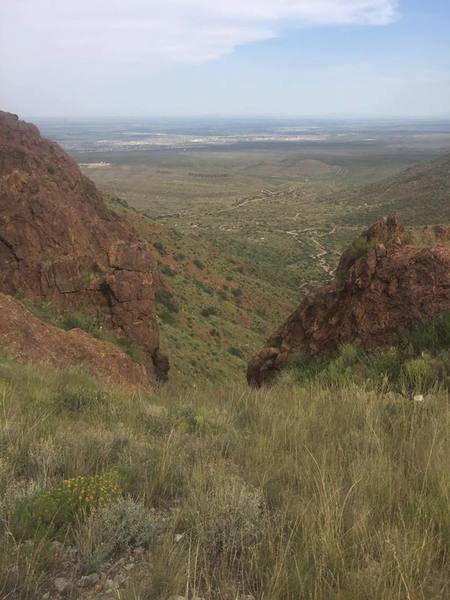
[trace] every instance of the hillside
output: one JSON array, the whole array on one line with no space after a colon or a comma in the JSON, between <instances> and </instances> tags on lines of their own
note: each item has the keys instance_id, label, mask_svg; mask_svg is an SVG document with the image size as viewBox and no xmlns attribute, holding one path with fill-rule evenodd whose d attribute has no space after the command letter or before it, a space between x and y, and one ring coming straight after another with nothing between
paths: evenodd
<instances>
[{"instance_id":1,"label":"hillside","mask_svg":"<svg viewBox=\"0 0 450 600\"><path fill-rule=\"evenodd\" d=\"M179 233L178 229L152 219L140 212L136 212L121 199L110 197L107 202L109 206L132 224L142 239L146 239L152 246L158 262L164 286L156 294L156 309L162 344L169 354L171 363L171 379L191 385L196 380L222 383L244 379L246 363L254 351L266 338L287 311L292 309L298 297L294 291L283 288L263 277L257 263L239 254L237 250L229 246L225 253L219 240L206 238L195 229Z\"/></svg>"},{"instance_id":2,"label":"hillside","mask_svg":"<svg viewBox=\"0 0 450 600\"><path fill-rule=\"evenodd\" d=\"M43 138L35 126L19 120L16 115L0 112L0 291L12 295L18 295L39 307L44 304L55 323L59 312L67 317L80 313L83 319L96 324L90 328L110 333L110 340L135 347L153 380L165 378L168 370L167 360L159 350L159 333L154 310L154 293L161 280L149 245L139 239L127 223L108 209L92 181L83 176L77 165L58 145Z\"/></svg>"},{"instance_id":3,"label":"hillside","mask_svg":"<svg viewBox=\"0 0 450 600\"><path fill-rule=\"evenodd\" d=\"M441 158L425 163L420 163L404 171L397 175L378 182L340 193L335 197L340 206L342 213L339 220L343 223L367 223L375 221L387 214L397 214L406 225L413 226L442 222L447 223L450 219L450 153Z\"/></svg>"}]
</instances>

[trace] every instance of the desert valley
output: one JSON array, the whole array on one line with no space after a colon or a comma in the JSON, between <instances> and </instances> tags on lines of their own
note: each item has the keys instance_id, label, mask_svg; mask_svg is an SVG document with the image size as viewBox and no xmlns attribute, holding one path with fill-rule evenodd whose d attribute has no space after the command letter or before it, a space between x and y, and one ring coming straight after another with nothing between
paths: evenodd
<instances>
[{"instance_id":1,"label":"desert valley","mask_svg":"<svg viewBox=\"0 0 450 600\"><path fill-rule=\"evenodd\" d=\"M220 3L203 0L0 0L0 528L0 600L448 600L450 592L450 8L448 0L230 0Z\"/></svg>"}]
</instances>

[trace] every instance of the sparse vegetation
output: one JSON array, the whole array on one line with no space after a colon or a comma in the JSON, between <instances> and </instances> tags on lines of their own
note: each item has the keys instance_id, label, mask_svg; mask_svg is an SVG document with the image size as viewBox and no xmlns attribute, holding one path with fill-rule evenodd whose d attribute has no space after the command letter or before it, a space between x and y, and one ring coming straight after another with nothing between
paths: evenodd
<instances>
[{"instance_id":1,"label":"sparse vegetation","mask_svg":"<svg viewBox=\"0 0 450 600\"><path fill-rule=\"evenodd\" d=\"M193 260L193 263L198 269L203 270L204 268L204 264L197 258Z\"/></svg>"},{"instance_id":2,"label":"sparse vegetation","mask_svg":"<svg viewBox=\"0 0 450 600\"><path fill-rule=\"evenodd\" d=\"M269 390L253 391L242 385L186 391L168 386L149 397L111 390L100 403L88 395L75 414L59 400L62 389L72 389L73 380L64 373L18 365L4 357L0 363L1 411L0 442L0 598L23 598L53 590L55 555L54 539L77 548L82 560L74 577L100 569L105 562L135 546L152 549L151 555L141 554L142 565L120 593L120 598L167 598L174 593L211 598L235 599L238 594L270 599L295 598L446 598L448 591L450 520L448 497L449 409L447 389L417 374L426 399L419 402L398 393L388 380L377 394L370 386L352 382L345 369L353 367L358 353L352 349L342 350L332 385L325 384L322 375L297 383L286 380ZM43 500L53 507L68 506L58 513L58 527L42 527L43 519L19 520L28 529L25 536L14 535L19 507L27 506L40 513ZM106 480L113 495L94 512L84 513L84 502L96 503ZM81 389L89 390L94 385L86 376ZM58 497L67 496L78 501L61 504Z\"/></svg>"},{"instance_id":3,"label":"sparse vegetation","mask_svg":"<svg viewBox=\"0 0 450 600\"><path fill-rule=\"evenodd\" d=\"M164 289L158 289L155 294L155 298L158 303L162 305L171 313L179 313L180 307L174 296L172 292Z\"/></svg>"},{"instance_id":4,"label":"sparse vegetation","mask_svg":"<svg viewBox=\"0 0 450 600\"><path fill-rule=\"evenodd\" d=\"M170 277L174 277L176 275L176 271L175 271L169 266L165 264L160 264L159 267L160 272L165 275Z\"/></svg>"},{"instance_id":5,"label":"sparse vegetation","mask_svg":"<svg viewBox=\"0 0 450 600\"><path fill-rule=\"evenodd\" d=\"M431 390L435 387L444 387L450 390L450 355L448 349L450 345L450 315L445 313L432 321L417 324L410 329L400 333L389 348L379 349L368 352L354 345L348 344L342 347L332 357L307 357L297 356L292 359L288 372L281 375L284 380L291 378L296 381L306 381L318 378L323 385L331 387L343 381L360 381L361 385L370 386L379 393L383 393L386 386L402 394L411 396Z\"/></svg>"},{"instance_id":6,"label":"sparse vegetation","mask_svg":"<svg viewBox=\"0 0 450 600\"><path fill-rule=\"evenodd\" d=\"M153 245L155 249L159 252L159 254L163 256L167 254L166 250L164 246L161 242L157 241L156 240Z\"/></svg>"},{"instance_id":7,"label":"sparse vegetation","mask_svg":"<svg viewBox=\"0 0 450 600\"><path fill-rule=\"evenodd\" d=\"M204 317L208 318L208 317L217 315L217 310L215 307L211 306L207 307L206 307L201 310L201 315Z\"/></svg>"}]
</instances>

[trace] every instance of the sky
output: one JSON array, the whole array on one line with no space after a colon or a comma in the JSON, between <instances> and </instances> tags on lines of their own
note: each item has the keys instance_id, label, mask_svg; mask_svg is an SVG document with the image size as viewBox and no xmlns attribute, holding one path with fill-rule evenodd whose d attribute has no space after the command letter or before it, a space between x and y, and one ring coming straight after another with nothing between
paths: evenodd
<instances>
[{"instance_id":1,"label":"sky","mask_svg":"<svg viewBox=\"0 0 450 600\"><path fill-rule=\"evenodd\" d=\"M450 117L450 0L0 0L0 108L28 117L95 117L216 115L257 116Z\"/></svg>"}]
</instances>

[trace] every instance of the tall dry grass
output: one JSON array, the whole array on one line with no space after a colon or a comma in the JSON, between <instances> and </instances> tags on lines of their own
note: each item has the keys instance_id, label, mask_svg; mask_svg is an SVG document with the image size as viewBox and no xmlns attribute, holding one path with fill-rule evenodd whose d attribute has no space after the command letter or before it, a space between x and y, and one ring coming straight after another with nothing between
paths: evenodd
<instances>
[{"instance_id":1,"label":"tall dry grass","mask_svg":"<svg viewBox=\"0 0 450 600\"><path fill-rule=\"evenodd\" d=\"M377 392L367 386L350 382L348 373L325 383L316 377L301 385L287 378L272 390L252 391L240 383L223 390L209 385L195 391L168 385L150 397L102 390L79 371L62 372L20 366L3 357L0 366L0 599L40 598L50 588L56 567L51 544L55 536L67 544L80 545L88 566L102 543L107 545L108 530L101 530L95 516L79 519L57 533L17 525L17 508L33 501L42 491L57 489L65 478L111 473L118 478L123 496L137 505L124 520L139 532L139 513L147 529L151 513L157 521L146 556L148 562L120 593L120 599L168 599L172 594L231 600L250 594L261 600L336 599L433 599L450 597L449 410L447 390L437 388L420 403L393 391L386 382Z\"/></svg>"}]
</instances>

